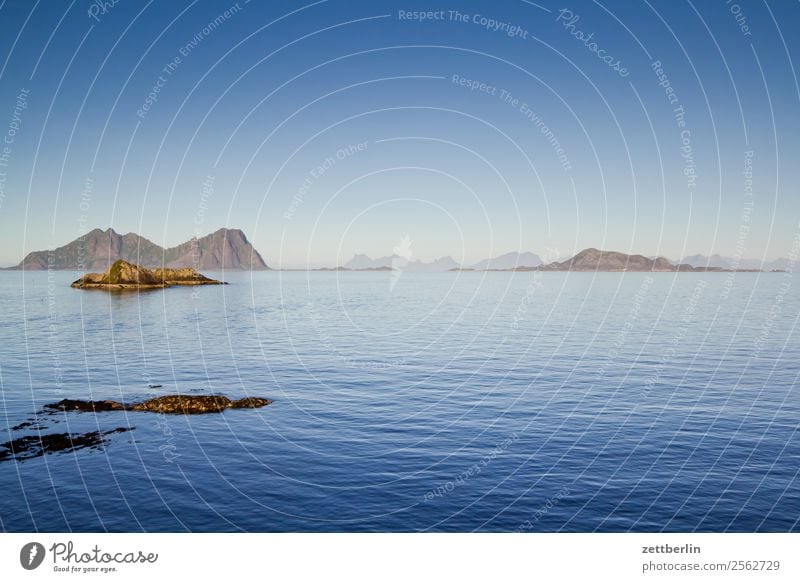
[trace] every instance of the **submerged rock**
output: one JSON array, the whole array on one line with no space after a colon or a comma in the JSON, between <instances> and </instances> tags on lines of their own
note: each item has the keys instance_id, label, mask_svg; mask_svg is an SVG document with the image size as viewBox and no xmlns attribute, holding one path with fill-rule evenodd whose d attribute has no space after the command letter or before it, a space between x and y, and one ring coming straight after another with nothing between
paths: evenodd
<instances>
[{"instance_id":1,"label":"submerged rock","mask_svg":"<svg viewBox=\"0 0 800 582\"><path fill-rule=\"evenodd\" d=\"M56 403L44 405L45 410L57 410L70 411L74 410L88 412L98 412L114 410L123 410L127 409L124 405L118 402L108 400L96 401L88 401L69 399L64 399Z\"/></svg>"},{"instance_id":2,"label":"submerged rock","mask_svg":"<svg viewBox=\"0 0 800 582\"><path fill-rule=\"evenodd\" d=\"M47 453L60 452L70 452L85 448L99 448L107 444L107 435L133 430L134 427L122 428L106 431L96 431L82 434L76 433L66 433L46 434L42 433L48 423L59 423L54 415L64 412L104 412L117 411L140 412L153 412L167 414L197 414L220 413L227 409L259 408L271 404L272 400L256 397L246 397L236 401L222 395L169 395L150 399L135 403L123 403L111 400L89 400L67 399L45 405L40 413L24 422L9 429L10 431L29 430L37 430L37 434L28 435L0 444L0 462L16 460L20 461L42 456Z\"/></svg>"},{"instance_id":3,"label":"submerged rock","mask_svg":"<svg viewBox=\"0 0 800 582\"><path fill-rule=\"evenodd\" d=\"M248 397L237 400L232 400L225 396L219 395L168 395L150 399L137 403L126 404L110 400L92 401L65 399L55 403L46 405L45 409L51 411L70 411L99 412L125 410L130 411L157 412L168 414L195 414L218 413L230 408L258 408L271 404L271 400L254 397Z\"/></svg>"},{"instance_id":4,"label":"submerged rock","mask_svg":"<svg viewBox=\"0 0 800 582\"><path fill-rule=\"evenodd\" d=\"M169 287L175 285L205 285L226 284L222 282L211 279L190 268L181 268L173 269L167 268L149 269L121 260L116 260L105 273L89 273L70 284L74 288L89 289L94 288L111 290L142 289L155 289Z\"/></svg>"},{"instance_id":5,"label":"submerged rock","mask_svg":"<svg viewBox=\"0 0 800 582\"><path fill-rule=\"evenodd\" d=\"M86 448L99 448L107 444L106 436L112 434L126 432L133 429L123 427L107 431L97 431L81 434L62 433L43 435L31 435L19 438L0 444L0 462L13 460L22 461L42 456L47 453L64 452L70 452Z\"/></svg>"}]
</instances>

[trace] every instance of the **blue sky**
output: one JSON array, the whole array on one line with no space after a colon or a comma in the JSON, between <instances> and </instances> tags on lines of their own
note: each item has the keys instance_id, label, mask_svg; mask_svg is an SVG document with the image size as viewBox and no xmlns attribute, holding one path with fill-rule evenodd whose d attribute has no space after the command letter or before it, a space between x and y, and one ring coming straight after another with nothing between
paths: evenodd
<instances>
[{"instance_id":1,"label":"blue sky","mask_svg":"<svg viewBox=\"0 0 800 582\"><path fill-rule=\"evenodd\" d=\"M62 245L94 227L137 232L166 247L225 226L242 228L272 266L344 264L352 254L387 255L408 234L415 258L429 260L446 254L466 263L517 249L565 256L589 246L675 258L694 253L776 257L787 254L800 227L797 172L800 93L793 63L798 62L800 7L789 2L485 2L132 2L4 2L0 6L0 265L15 264L28 251ZM414 12L431 11L423 21Z\"/></svg>"}]
</instances>

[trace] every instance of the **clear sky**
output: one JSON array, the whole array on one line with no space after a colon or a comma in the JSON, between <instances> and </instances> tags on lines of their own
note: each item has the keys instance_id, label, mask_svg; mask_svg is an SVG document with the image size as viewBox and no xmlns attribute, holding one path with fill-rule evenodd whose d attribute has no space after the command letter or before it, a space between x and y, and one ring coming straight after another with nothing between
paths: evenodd
<instances>
[{"instance_id":1,"label":"clear sky","mask_svg":"<svg viewBox=\"0 0 800 582\"><path fill-rule=\"evenodd\" d=\"M800 6L795 2L658 1L570 2L485 1L403 2L369 1L269 2L5 1L0 11L0 265L16 264L26 252L65 244L93 227L133 231L167 247L224 226L243 229L271 266L344 264L353 254L387 255L408 235L414 258L429 260L446 254L465 264L513 250L569 255L588 246L676 258L694 253L774 257L787 255L800 226L799 164L800 94L794 63L800 63Z\"/></svg>"}]
</instances>

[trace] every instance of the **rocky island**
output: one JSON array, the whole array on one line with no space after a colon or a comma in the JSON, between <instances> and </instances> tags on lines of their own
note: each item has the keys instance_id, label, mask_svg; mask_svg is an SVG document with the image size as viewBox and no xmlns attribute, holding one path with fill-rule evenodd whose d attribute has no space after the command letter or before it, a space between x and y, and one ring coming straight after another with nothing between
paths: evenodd
<instances>
[{"instance_id":1,"label":"rocky island","mask_svg":"<svg viewBox=\"0 0 800 582\"><path fill-rule=\"evenodd\" d=\"M131 290L164 288L176 285L209 285L226 284L220 281L208 278L191 268L166 268L148 269L120 259L115 262L103 273L89 273L72 283L70 287L82 289Z\"/></svg>"},{"instance_id":2,"label":"rocky island","mask_svg":"<svg viewBox=\"0 0 800 582\"><path fill-rule=\"evenodd\" d=\"M674 264L664 257L648 257L612 251L607 251L594 248L588 248L580 252L569 259L561 262L556 261L539 267L534 270L551 271L582 271L605 272L631 271L640 272L652 271L657 272L694 271L692 266L680 264Z\"/></svg>"}]
</instances>

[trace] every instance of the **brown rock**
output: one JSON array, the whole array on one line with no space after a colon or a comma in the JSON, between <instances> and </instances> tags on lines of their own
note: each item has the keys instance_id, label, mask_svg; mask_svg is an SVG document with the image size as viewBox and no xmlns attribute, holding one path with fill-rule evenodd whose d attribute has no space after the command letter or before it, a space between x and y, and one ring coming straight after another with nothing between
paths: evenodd
<instances>
[{"instance_id":1,"label":"brown rock","mask_svg":"<svg viewBox=\"0 0 800 582\"><path fill-rule=\"evenodd\" d=\"M272 401L262 398L252 397L248 397L236 401L232 401L230 405L231 408L257 408L265 406L272 403Z\"/></svg>"},{"instance_id":2,"label":"brown rock","mask_svg":"<svg viewBox=\"0 0 800 582\"><path fill-rule=\"evenodd\" d=\"M86 401L70 399L64 399L56 403L45 405L44 409L53 410L71 411L98 412L116 410L124 410L127 408L124 405L118 402L108 400L96 401Z\"/></svg>"},{"instance_id":3,"label":"brown rock","mask_svg":"<svg viewBox=\"0 0 800 582\"><path fill-rule=\"evenodd\" d=\"M269 399L250 397L235 401L221 395L198 396L180 395L173 396L164 396L147 400L141 403L133 405L131 410L138 411L149 411L170 414L194 414L217 413L229 408L259 408L272 403Z\"/></svg>"},{"instance_id":4,"label":"brown rock","mask_svg":"<svg viewBox=\"0 0 800 582\"><path fill-rule=\"evenodd\" d=\"M62 411L100 412L125 410L132 411L157 412L167 414L195 414L218 413L230 408L240 409L245 408L259 408L273 403L269 399L254 397L249 397L234 401L222 395L167 395L146 400L138 403L126 404L110 400L92 401L65 399L55 403L46 405L44 409L49 412Z\"/></svg>"},{"instance_id":5,"label":"brown rock","mask_svg":"<svg viewBox=\"0 0 800 582\"><path fill-rule=\"evenodd\" d=\"M225 284L216 280L210 279L190 268L168 269L156 269L152 270L121 260L116 260L104 274L90 273L85 275L70 285L74 288L95 288L111 290L127 290L154 289L168 287L174 285L196 285Z\"/></svg>"},{"instance_id":6,"label":"brown rock","mask_svg":"<svg viewBox=\"0 0 800 582\"><path fill-rule=\"evenodd\" d=\"M146 411L176 414L199 414L220 412L231 406L231 400L226 397L218 395L204 396L187 396L177 395L175 396L164 396L147 400L141 403L133 405L132 410L139 411Z\"/></svg>"}]
</instances>

